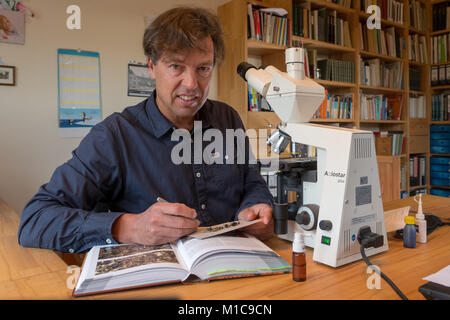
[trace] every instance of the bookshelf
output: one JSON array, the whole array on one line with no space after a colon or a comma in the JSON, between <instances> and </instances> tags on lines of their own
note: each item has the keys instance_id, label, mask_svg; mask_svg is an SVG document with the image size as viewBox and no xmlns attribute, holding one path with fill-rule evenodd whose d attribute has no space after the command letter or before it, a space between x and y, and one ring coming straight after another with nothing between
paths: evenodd
<instances>
[{"instance_id":1,"label":"bookshelf","mask_svg":"<svg viewBox=\"0 0 450 320\"><path fill-rule=\"evenodd\" d=\"M430 21L428 31L428 41L430 49L433 54L429 68L431 85L430 83L428 94L430 107L428 110L428 127L430 134L428 160L429 165L428 169L428 178L427 182L431 193L440 196L450 196L450 185L437 185L432 177L436 174L435 167L442 165L434 161L439 159L446 160L450 166L450 153L437 153L432 149L435 142L432 130L433 126L450 126L450 117L444 117L440 110L436 110L436 97L443 96L450 93L450 80L443 82L436 80L436 76L441 77L440 71L447 66L450 66L450 56L439 50L439 40L448 40L450 36L450 26L448 22L446 24L446 14L439 10L439 6L443 6L450 1L446 0L432 0L428 5L428 13L430 17ZM448 78L448 73L446 73L444 78Z\"/></svg>"},{"instance_id":2,"label":"bookshelf","mask_svg":"<svg viewBox=\"0 0 450 320\"><path fill-rule=\"evenodd\" d=\"M226 47L228 54L224 62L219 68L219 99L233 106L239 113L247 128L258 129L275 129L280 120L273 112L256 112L248 110L248 92L247 84L239 78L235 70L238 64L243 61L249 61L255 64L274 65L285 72L284 50L289 46L301 46L309 53L314 51L313 56L350 62L354 65L353 76L355 82L347 82L319 79L315 80L326 88L328 93L335 95L353 95L353 113L350 119L329 119L313 118L310 122L369 130L403 132L405 139L404 152L398 156L406 176L406 185L399 190L407 193L422 188L430 189L430 170L429 126L431 122L431 98L432 92L450 91L450 83L431 88L430 83L430 73L431 61L430 40L433 35L444 34L450 30L432 32L432 5L443 1L407 0L398 0L397 19L387 19L386 10L382 12L381 27L384 39L391 39L389 43L396 43L395 52L388 46L374 49L372 45L365 47L362 30L369 16L361 6L361 0L345 1L350 7L323 0L270 0L258 1L232 0L218 7L218 14L224 27ZM288 46L281 46L247 38L247 23L248 3L257 8L285 8L290 25ZM329 42L316 38L311 26L303 27L299 35L294 16L298 19L299 15L295 10L299 6L309 13L326 9L339 19L348 23L351 45L346 41ZM367 95L382 95L387 96L398 95L402 97L402 109L400 118L392 120L369 120L361 118L360 93ZM377 61L388 68L398 65L392 75L402 72L401 85L393 85L362 83L361 76L365 70L361 68L360 61ZM415 156L426 157L427 174L426 183L419 186L410 186L409 177L410 173L409 166L410 158ZM420 114L410 111L410 104L424 106L426 111ZM410 83L410 73L420 72L420 76L415 76ZM410 7L416 8L411 17ZM410 48L414 49L415 54L411 57ZM310 77L314 78L314 73L310 71Z\"/></svg>"}]
</instances>

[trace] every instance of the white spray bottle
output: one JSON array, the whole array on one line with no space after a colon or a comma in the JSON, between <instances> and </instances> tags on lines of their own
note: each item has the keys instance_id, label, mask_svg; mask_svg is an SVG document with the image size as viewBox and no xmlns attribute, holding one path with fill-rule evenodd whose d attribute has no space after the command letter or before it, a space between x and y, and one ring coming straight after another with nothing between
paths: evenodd
<instances>
[{"instance_id":1,"label":"white spray bottle","mask_svg":"<svg viewBox=\"0 0 450 320\"><path fill-rule=\"evenodd\" d=\"M422 243L426 243L427 241L427 222L423 213L422 204L422 195L421 193L417 195L414 198L415 201L418 202L418 208L417 213L415 218L416 224L418 227L418 231L416 235L417 237L417 242ZM419 200L417 200L417 197L419 197Z\"/></svg>"}]
</instances>

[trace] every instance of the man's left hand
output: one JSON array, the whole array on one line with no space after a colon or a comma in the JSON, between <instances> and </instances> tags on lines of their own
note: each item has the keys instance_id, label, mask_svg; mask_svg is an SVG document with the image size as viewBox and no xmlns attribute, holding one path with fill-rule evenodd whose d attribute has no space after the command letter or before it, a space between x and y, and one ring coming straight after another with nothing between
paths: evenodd
<instances>
[{"instance_id":1,"label":"man's left hand","mask_svg":"<svg viewBox=\"0 0 450 320\"><path fill-rule=\"evenodd\" d=\"M256 237L261 240L268 240L273 234L273 230L272 207L267 204L256 204L241 211L238 215L238 220L244 220L249 221L259 219L262 221L244 228L241 230Z\"/></svg>"}]
</instances>

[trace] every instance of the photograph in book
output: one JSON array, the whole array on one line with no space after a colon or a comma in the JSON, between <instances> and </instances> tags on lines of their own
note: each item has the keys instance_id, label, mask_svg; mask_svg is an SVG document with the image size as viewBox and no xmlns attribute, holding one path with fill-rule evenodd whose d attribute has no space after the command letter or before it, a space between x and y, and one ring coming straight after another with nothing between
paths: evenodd
<instances>
[{"instance_id":1,"label":"photograph in book","mask_svg":"<svg viewBox=\"0 0 450 320\"><path fill-rule=\"evenodd\" d=\"M98 260L95 275L104 274L111 272L117 271L150 264L165 263L178 263L176 256L172 249L167 250L159 250L148 252L133 254L134 255L118 258L112 258L108 259Z\"/></svg>"}]
</instances>

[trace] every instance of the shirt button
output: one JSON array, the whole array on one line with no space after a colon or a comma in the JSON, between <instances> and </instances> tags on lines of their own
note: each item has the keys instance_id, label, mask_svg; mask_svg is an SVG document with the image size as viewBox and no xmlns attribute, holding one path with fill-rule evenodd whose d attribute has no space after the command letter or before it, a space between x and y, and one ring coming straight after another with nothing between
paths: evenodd
<instances>
[{"instance_id":1,"label":"shirt button","mask_svg":"<svg viewBox=\"0 0 450 320\"><path fill-rule=\"evenodd\" d=\"M201 207L204 211L206 207L206 205L204 204L202 204Z\"/></svg>"},{"instance_id":2,"label":"shirt button","mask_svg":"<svg viewBox=\"0 0 450 320\"><path fill-rule=\"evenodd\" d=\"M74 253L74 249L70 248L69 251L69 253Z\"/></svg>"},{"instance_id":3,"label":"shirt button","mask_svg":"<svg viewBox=\"0 0 450 320\"><path fill-rule=\"evenodd\" d=\"M199 179L201 177L201 173L199 172L197 172L196 175Z\"/></svg>"},{"instance_id":4,"label":"shirt button","mask_svg":"<svg viewBox=\"0 0 450 320\"><path fill-rule=\"evenodd\" d=\"M112 242L111 239L107 238L109 239L106 239L106 243L109 244L113 243Z\"/></svg>"}]
</instances>

